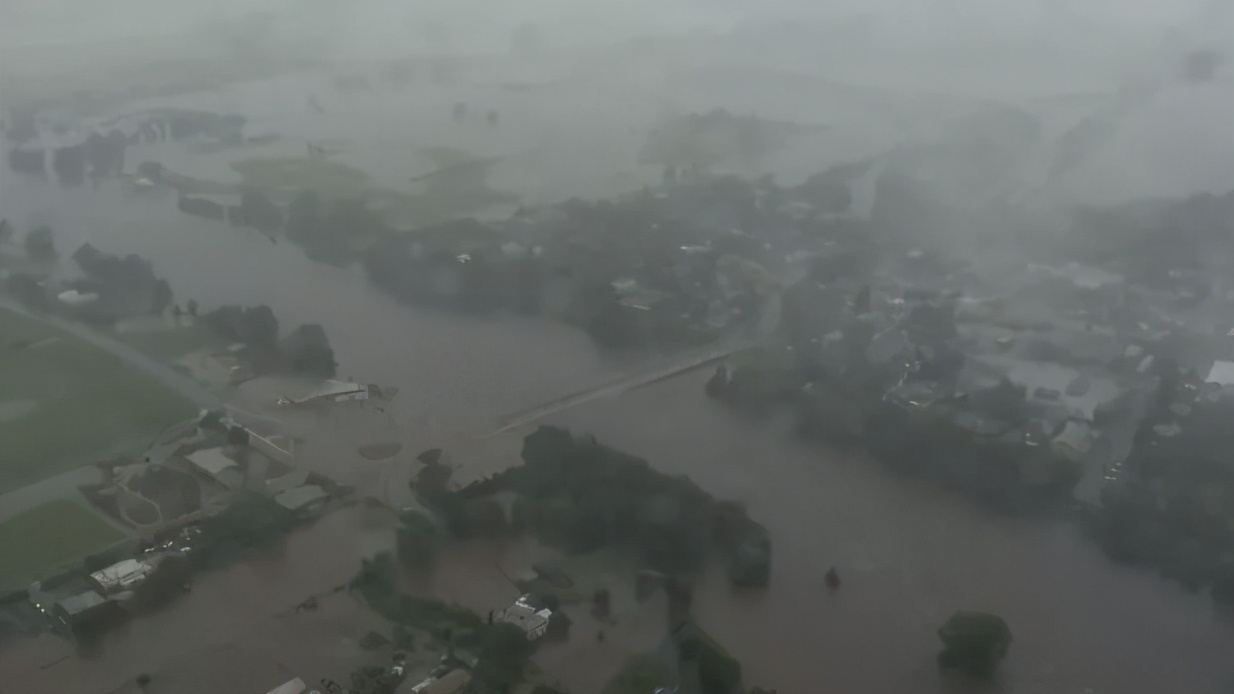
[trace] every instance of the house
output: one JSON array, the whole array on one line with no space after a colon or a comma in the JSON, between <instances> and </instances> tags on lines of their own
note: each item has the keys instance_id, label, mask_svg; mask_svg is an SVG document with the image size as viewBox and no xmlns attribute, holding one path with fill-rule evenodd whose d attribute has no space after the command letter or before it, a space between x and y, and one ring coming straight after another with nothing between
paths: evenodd
<instances>
[{"instance_id":1,"label":"house","mask_svg":"<svg viewBox=\"0 0 1234 694\"><path fill-rule=\"evenodd\" d=\"M1218 360L1214 362L1205 380L1206 383L1212 383L1217 384L1223 387L1234 385L1234 362Z\"/></svg>"},{"instance_id":2,"label":"house","mask_svg":"<svg viewBox=\"0 0 1234 694\"><path fill-rule=\"evenodd\" d=\"M239 463L227 455L222 448L202 449L189 454L185 458L193 467L229 488L238 488L243 482L243 472L240 468Z\"/></svg>"},{"instance_id":3,"label":"house","mask_svg":"<svg viewBox=\"0 0 1234 694\"><path fill-rule=\"evenodd\" d=\"M90 590L60 600L55 603L53 610L55 616L67 626L71 628L101 619L111 614L117 605L101 595L96 591Z\"/></svg>"},{"instance_id":4,"label":"house","mask_svg":"<svg viewBox=\"0 0 1234 694\"><path fill-rule=\"evenodd\" d=\"M338 403L354 401L377 400L390 400L398 393L398 388L385 388L372 384L363 384L332 379L326 379L319 388L305 396L300 398L281 397L278 401L278 405L302 405L321 402L332 403Z\"/></svg>"},{"instance_id":5,"label":"house","mask_svg":"<svg viewBox=\"0 0 1234 694\"><path fill-rule=\"evenodd\" d=\"M295 465L295 440L287 436L279 435L262 436L251 430L246 428L249 435L249 445L259 452L273 460L286 465Z\"/></svg>"},{"instance_id":6,"label":"house","mask_svg":"<svg viewBox=\"0 0 1234 694\"><path fill-rule=\"evenodd\" d=\"M127 559L90 574L90 579L99 591L104 594L130 590L145 579L154 569L153 565L144 561L133 559Z\"/></svg>"},{"instance_id":7,"label":"house","mask_svg":"<svg viewBox=\"0 0 1234 694\"><path fill-rule=\"evenodd\" d=\"M274 501L284 508L297 513L310 513L321 508L331 496L319 486L305 484L274 495Z\"/></svg>"},{"instance_id":8,"label":"house","mask_svg":"<svg viewBox=\"0 0 1234 694\"><path fill-rule=\"evenodd\" d=\"M512 605L494 614L494 620L514 624L524 631L528 640L536 640L543 636L547 630L553 612L548 609L537 609L530 603L530 595L523 595Z\"/></svg>"}]
</instances>

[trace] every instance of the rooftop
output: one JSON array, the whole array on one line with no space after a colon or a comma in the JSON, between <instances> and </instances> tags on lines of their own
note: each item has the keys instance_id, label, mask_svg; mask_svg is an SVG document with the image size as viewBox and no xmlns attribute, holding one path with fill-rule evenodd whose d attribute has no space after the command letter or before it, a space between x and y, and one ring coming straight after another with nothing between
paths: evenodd
<instances>
[{"instance_id":1,"label":"rooftop","mask_svg":"<svg viewBox=\"0 0 1234 694\"><path fill-rule=\"evenodd\" d=\"M328 498L329 494L320 487L315 485L301 485L278 494L273 498L278 504L290 510L301 510L317 502Z\"/></svg>"},{"instance_id":2,"label":"rooftop","mask_svg":"<svg viewBox=\"0 0 1234 694\"><path fill-rule=\"evenodd\" d=\"M1214 362L1205 379L1205 383L1214 383L1223 386L1234 386L1234 362L1226 361L1218 361Z\"/></svg>"},{"instance_id":3,"label":"rooftop","mask_svg":"<svg viewBox=\"0 0 1234 694\"><path fill-rule=\"evenodd\" d=\"M81 614L87 612L108 602L108 600L95 591L88 591L60 600L56 605L70 616Z\"/></svg>"},{"instance_id":4,"label":"rooftop","mask_svg":"<svg viewBox=\"0 0 1234 694\"><path fill-rule=\"evenodd\" d=\"M232 467L238 467L238 463L225 454L222 448L212 448L208 449L202 449L189 454L186 457L191 463L207 473L215 476Z\"/></svg>"},{"instance_id":5,"label":"rooftop","mask_svg":"<svg viewBox=\"0 0 1234 694\"><path fill-rule=\"evenodd\" d=\"M134 559L127 559L90 574L91 578L105 590L127 587L143 580L153 569L153 565Z\"/></svg>"},{"instance_id":6,"label":"rooftop","mask_svg":"<svg viewBox=\"0 0 1234 694\"><path fill-rule=\"evenodd\" d=\"M461 691L471 681L471 676L467 671L460 669L455 669L437 678L429 678L416 684L408 690L410 694L454 694Z\"/></svg>"},{"instance_id":7,"label":"rooftop","mask_svg":"<svg viewBox=\"0 0 1234 694\"><path fill-rule=\"evenodd\" d=\"M529 640L537 638L543 634L552 615L551 611L547 609L536 610L528 601L528 596L524 595L517 600L514 604L496 614L495 618L504 622L514 624L523 630L527 635Z\"/></svg>"}]
</instances>

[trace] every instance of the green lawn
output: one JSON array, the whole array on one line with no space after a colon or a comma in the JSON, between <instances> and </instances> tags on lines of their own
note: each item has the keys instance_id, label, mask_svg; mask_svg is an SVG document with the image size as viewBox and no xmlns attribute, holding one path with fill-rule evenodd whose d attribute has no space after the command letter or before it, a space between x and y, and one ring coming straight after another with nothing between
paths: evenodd
<instances>
[{"instance_id":1,"label":"green lawn","mask_svg":"<svg viewBox=\"0 0 1234 694\"><path fill-rule=\"evenodd\" d=\"M125 536L97 514L79 503L67 500L56 500L17 515L0 524L0 594L19 589L38 578L48 576L69 567L87 556L100 552L124 540Z\"/></svg>"},{"instance_id":2,"label":"green lawn","mask_svg":"<svg viewBox=\"0 0 1234 694\"><path fill-rule=\"evenodd\" d=\"M191 417L198 410L194 403L131 367L113 355L71 335L27 317L0 308L0 406L0 445L0 493L8 492L109 455L142 452L165 427Z\"/></svg>"}]
</instances>

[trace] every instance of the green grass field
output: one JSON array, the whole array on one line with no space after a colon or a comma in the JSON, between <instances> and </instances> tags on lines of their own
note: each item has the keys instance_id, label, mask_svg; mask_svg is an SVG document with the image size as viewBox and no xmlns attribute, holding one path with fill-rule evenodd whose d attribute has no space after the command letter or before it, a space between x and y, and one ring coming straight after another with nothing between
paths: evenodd
<instances>
[{"instance_id":1,"label":"green grass field","mask_svg":"<svg viewBox=\"0 0 1234 694\"><path fill-rule=\"evenodd\" d=\"M125 536L97 514L79 503L67 500L56 500L20 514L0 524L0 594L19 589L38 578L48 576L69 567L87 556L100 552L124 540Z\"/></svg>"},{"instance_id":2,"label":"green grass field","mask_svg":"<svg viewBox=\"0 0 1234 694\"><path fill-rule=\"evenodd\" d=\"M110 455L141 452L165 427L192 416L198 410L194 403L131 367L117 357L71 335L26 316L0 308L0 493L5 493Z\"/></svg>"}]
</instances>

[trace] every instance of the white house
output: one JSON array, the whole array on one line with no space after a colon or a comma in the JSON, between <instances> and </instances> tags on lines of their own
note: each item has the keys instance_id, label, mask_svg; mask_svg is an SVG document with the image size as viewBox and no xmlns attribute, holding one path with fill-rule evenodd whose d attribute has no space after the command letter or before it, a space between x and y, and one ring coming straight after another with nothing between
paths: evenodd
<instances>
[{"instance_id":1,"label":"white house","mask_svg":"<svg viewBox=\"0 0 1234 694\"><path fill-rule=\"evenodd\" d=\"M127 559L90 574L90 578L103 594L128 590L140 583L154 570L154 566L149 563L135 559Z\"/></svg>"},{"instance_id":2,"label":"white house","mask_svg":"<svg viewBox=\"0 0 1234 694\"><path fill-rule=\"evenodd\" d=\"M494 614L494 620L514 624L523 630L529 640L535 640L543 636L547 630L552 613L549 609L536 609L530 604L528 595L523 595L512 605Z\"/></svg>"}]
</instances>

